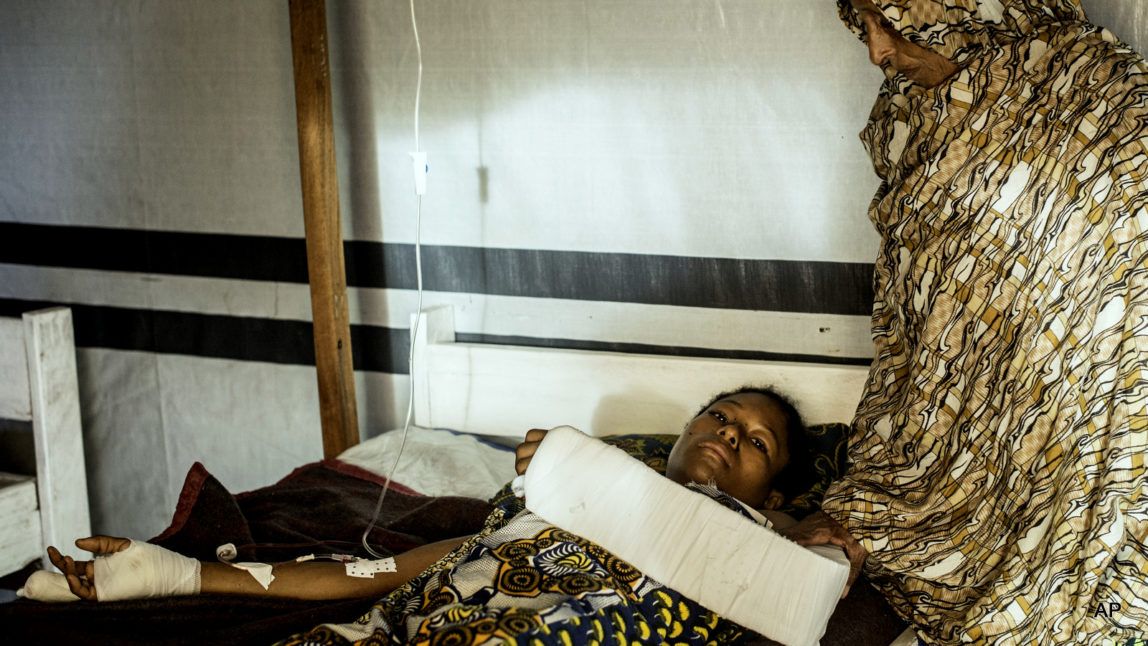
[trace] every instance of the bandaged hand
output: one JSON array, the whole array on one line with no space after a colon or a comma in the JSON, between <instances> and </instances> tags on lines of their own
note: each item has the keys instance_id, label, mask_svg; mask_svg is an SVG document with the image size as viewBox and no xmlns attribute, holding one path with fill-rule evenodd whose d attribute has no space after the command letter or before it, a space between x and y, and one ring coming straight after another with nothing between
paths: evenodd
<instances>
[{"instance_id":1,"label":"bandaged hand","mask_svg":"<svg viewBox=\"0 0 1148 646\"><path fill-rule=\"evenodd\" d=\"M122 538L95 536L76 540L77 547L94 553L98 556L92 561L76 561L52 547L48 548L49 559L63 574L45 571L34 572L20 592L27 598L45 601L69 601L79 599L95 601L110 601L196 594L200 592L200 565L198 561L148 543Z\"/></svg>"}]
</instances>

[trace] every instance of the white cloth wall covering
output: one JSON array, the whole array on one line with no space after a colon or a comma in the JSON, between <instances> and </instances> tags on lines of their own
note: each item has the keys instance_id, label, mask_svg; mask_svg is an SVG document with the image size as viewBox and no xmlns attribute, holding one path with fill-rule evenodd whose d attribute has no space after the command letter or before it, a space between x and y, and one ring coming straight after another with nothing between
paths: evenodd
<instances>
[{"instance_id":1,"label":"white cloth wall covering","mask_svg":"<svg viewBox=\"0 0 1148 646\"><path fill-rule=\"evenodd\" d=\"M736 0L418 0L424 60L420 144L431 160L422 236L428 304L453 303L463 339L650 352L866 363L871 353L867 332L874 237L864 213L876 182L856 138L881 77L855 39L839 26L831 2ZM0 313L13 314L49 303L73 307L95 530L150 537L165 527L186 470L199 459L233 491L265 485L321 454L300 201L288 16L281 0L178 2L166 0L0 3ZM395 426L405 409L407 322L414 300L414 199L407 152L413 149L415 54L407 1L346 1L328 4L339 171L361 422L368 435ZM1148 40L1144 9L1136 0L1092 0L1094 19L1142 48Z\"/></svg>"}]
</instances>

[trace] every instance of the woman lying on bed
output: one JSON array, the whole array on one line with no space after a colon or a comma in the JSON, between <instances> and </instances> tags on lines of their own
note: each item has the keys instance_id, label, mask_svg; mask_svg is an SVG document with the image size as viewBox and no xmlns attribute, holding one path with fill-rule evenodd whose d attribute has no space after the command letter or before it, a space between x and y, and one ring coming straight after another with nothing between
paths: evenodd
<instances>
[{"instance_id":1,"label":"woman lying on bed","mask_svg":"<svg viewBox=\"0 0 1148 646\"><path fill-rule=\"evenodd\" d=\"M698 610L673 619L678 629L716 631L718 618L683 599L594 544L549 525L527 512L473 537L458 538L419 547L394 557L395 570L362 577L349 576L344 563L308 561L264 566L273 579L260 582L254 574L224 563L194 561L154 546L101 536L77 540L78 547L104 555L131 549L158 551L159 561L168 562L140 591L106 593L94 561L76 562L51 548L48 556L65 573L70 591L87 600L201 592L319 599L382 595L403 587L376 605L372 613L356 624L332 629L343 638L351 640L382 636L408 643L431 633L487 631L504 635L543 630L569 629L580 624L560 625L575 616L595 621L594 615L608 609L598 623L625 625L639 636L651 626L648 615L664 615L662 605ZM772 511L806 479L808 452L799 415L785 399L766 389L746 388L714 398L687 425L668 458L666 476L679 483L712 483L722 491L711 493L752 517L761 512L782 532L792 519ZM546 431L532 430L517 451L517 472L524 473ZM721 628L730 638L741 630L731 623ZM323 641L329 634L305 636L307 641ZM426 569L453 551L452 558ZM528 555L532 567L522 567ZM442 613L443 605L456 606Z\"/></svg>"}]
</instances>

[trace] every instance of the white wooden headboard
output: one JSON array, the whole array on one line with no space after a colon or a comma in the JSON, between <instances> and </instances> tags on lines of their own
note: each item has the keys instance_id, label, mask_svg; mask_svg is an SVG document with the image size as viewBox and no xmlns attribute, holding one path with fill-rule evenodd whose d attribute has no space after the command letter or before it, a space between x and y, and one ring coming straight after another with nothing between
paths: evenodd
<instances>
[{"instance_id":1,"label":"white wooden headboard","mask_svg":"<svg viewBox=\"0 0 1148 646\"><path fill-rule=\"evenodd\" d=\"M869 370L864 366L679 357L455 342L453 311L448 307L425 309L414 341L415 423L421 426L449 428L479 434L520 437L531 428L551 428L565 423L596 437L620 433L678 433L689 418L713 395L748 384L772 386L793 400L809 424L851 421Z\"/></svg>"},{"instance_id":2,"label":"white wooden headboard","mask_svg":"<svg viewBox=\"0 0 1148 646\"><path fill-rule=\"evenodd\" d=\"M85 553L74 547L73 540L91 534L85 463L82 442L78 384L71 309L59 307L25 313L22 318L0 318L0 418L31 423L36 455L36 479L0 477L0 570L13 571L44 555L46 545L55 545L65 554L80 559Z\"/></svg>"}]
</instances>

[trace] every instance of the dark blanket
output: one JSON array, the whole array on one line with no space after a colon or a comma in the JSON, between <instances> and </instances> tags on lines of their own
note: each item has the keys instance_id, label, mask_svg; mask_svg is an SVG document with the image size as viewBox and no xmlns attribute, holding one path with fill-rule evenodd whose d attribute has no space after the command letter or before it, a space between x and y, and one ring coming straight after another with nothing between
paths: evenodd
<instances>
[{"instance_id":1,"label":"dark blanket","mask_svg":"<svg viewBox=\"0 0 1148 646\"><path fill-rule=\"evenodd\" d=\"M370 557L359 542L373 514L384 479L367 471L333 459L302 466L275 485L233 496L197 462L188 473L171 526L151 542L201 560L216 560L215 547L228 541L238 547L240 561L276 562L311 553L342 553ZM389 487L380 519L368 537L373 549L398 553L426 543L476 533L493 507L483 501L458 497L426 497L396 483Z\"/></svg>"},{"instance_id":2,"label":"dark blanket","mask_svg":"<svg viewBox=\"0 0 1148 646\"><path fill-rule=\"evenodd\" d=\"M373 513L383 480L369 472L333 460L304 465L273 486L232 496L201 464L194 465L187 475L170 528L150 541L197 559L214 560L216 546L231 541L240 551L239 559L272 562L307 554L337 552L368 556L358 542ZM351 622L372 605L374 598L333 602L262 599L205 595L201 596L123 602L50 604L22 600L0 605L0 629L9 643L113 644L118 643L181 644L265 644L324 622ZM378 523L369 536L373 549L397 553L425 543L478 532L493 507L485 501L455 497L428 498L395 483L386 495Z\"/></svg>"}]
</instances>

